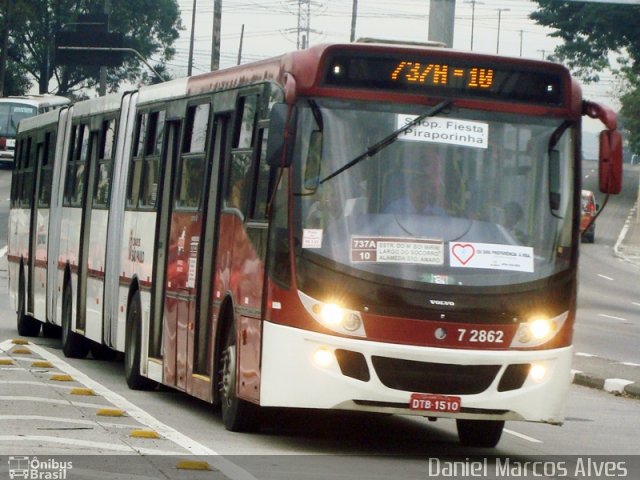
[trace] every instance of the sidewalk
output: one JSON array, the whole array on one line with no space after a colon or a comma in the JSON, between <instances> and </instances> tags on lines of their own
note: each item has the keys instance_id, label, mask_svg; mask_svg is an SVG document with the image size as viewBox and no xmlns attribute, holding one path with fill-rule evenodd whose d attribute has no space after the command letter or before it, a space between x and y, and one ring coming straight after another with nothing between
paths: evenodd
<instances>
[{"instance_id":1,"label":"sidewalk","mask_svg":"<svg viewBox=\"0 0 640 480\"><path fill-rule=\"evenodd\" d=\"M630 364L593 356L575 354L573 361L573 383L580 385L604 390L616 394L624 395L640 399L640 364ZM636 204L632 209L622 230L618 241L614 247L614 254L618 257L640 267L640 223L638 223L638 205Z\"/></svg>"}]
</instances>

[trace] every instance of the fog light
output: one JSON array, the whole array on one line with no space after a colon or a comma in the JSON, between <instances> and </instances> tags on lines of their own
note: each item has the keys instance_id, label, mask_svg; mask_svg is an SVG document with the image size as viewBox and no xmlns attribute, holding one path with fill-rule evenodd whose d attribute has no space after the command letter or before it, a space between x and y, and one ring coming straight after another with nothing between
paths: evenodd
<instances>
[{"instance_id":1,"label":"fog light","mask_svg":"<svg viewBox=\"0 0 640 480\"><path fill-rule=\"evenodd\" d=\"M362 326L362 322L359 316L355 313L351 313L347 315L343 323L343 327L347 330L351 332L358 330Z\"/></svg>"},{"instance_id":2,"label":"fog light","mask_svg":"<svg viewBox=\"0 0 640 480\"><path fill-rule=\"evenodd\" d=\"M530 376L534 381L538 382L542 381L546 377L547 371L546 367L542 365L538 364L533 364L531 367L530 372Z\"/></svg>"},{"instance_id":3,"label":"fog light","mask_svg":"<svg viewBox=\"0 0 640 480\"><path fill-rule=\"evenodd\" d=\"M333 351L332 351L325 347L321 347L316 350L313 355L313 360L317 367L325 368L328 367L333 362L335 357Z\"/></svg>"},{"instance_id":4,"label":"fog light","mask_svg":"<svg viewBox=\"0 0 640 480\"><path fill-rule=\"evenodd\" d=\"M343 319L344 315L344 310L336 304L324 304L322 308L320 315L323 323L332 326L340 325Z\"/></svg>"}]
</instances>

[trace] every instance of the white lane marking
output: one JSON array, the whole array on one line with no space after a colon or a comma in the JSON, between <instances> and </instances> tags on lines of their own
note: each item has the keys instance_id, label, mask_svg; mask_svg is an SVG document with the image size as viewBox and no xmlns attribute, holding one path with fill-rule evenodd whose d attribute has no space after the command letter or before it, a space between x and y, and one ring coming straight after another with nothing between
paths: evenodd
<instances>
[{"instance_id":1,"label":"white lane marking","mask_svg":"<svg viewBox=\"0 0 640 480\"><path fill-rule=\"evenodd\" d=\"M192 453L194 455L207 455L214 467L232 479L257 480L253 475L221 456L216 452L161 422L151 415L116 393L92 379L45 349L30 343L29 347L35 353L48 360L58 369L69 374L78 382L91 389L98 395L103 397L117 407L126 411L129 416L149 428L156 431L160 435ZM5 350L12 347L11 340L0 343L0 349Z\"/></svg>"},{"instance_id":2,"label":"white lane marking","mask_svg":"<svg viewBox=\"0 0 640 480\"><path fill-rule=\"evenodd\" d=\"M627 366L636 367L640 367L640 364L631 362L614 362L614 364Z\"/></svg>"},{"instance_id":3,"label":"white lane marking","mask_svg":"<svg viewBox=\"0 0 640 480\"><path fill-rule=\"evenodd\" d=\"M526 435L518 432L513 431L509 429L503 429L504 432L517 437L533 443L543 443L542 441Z\"/></svg>"},{"instance_id":4,"label":"white lane marking","mask_svg":"<svg viewBox=\"0 0 640 480\"><path fill-rule=\"evenodd\" d=\"M640 303L636 302L632 302L632 305L637 306L639 306L640 308Z\"/></svg>"},{"instance_id":5,"label":"white lane marking","mask_svg":"<svg viewBox=\"0 0 640 480\"><path fill-rule=\"evenodd\" d=\"M610 319L617 320L625 322L628 320L626 318L618 317L605 314L598 314L598 316Z\"/></svg>"},{"instance_id":6,"label":"white lane marking","mask_svg":"<svg viewBox=\"0 0 640 480\"><path fill-rule=\"evenodd\" d=\"M95 420L73 419L39 415L0 415L0 421L14 421L18 420L33 421L43 421L55 423L61 423L85 425L95 427L136 429L140 427L140 424L124 424L109 422L103 422Z\"/></svg>"},{"instance_id":7,"label":"white lane marking","mask_svg":"<svg viewBox=\"0 0 640 480\"><path fill-rule=\"evenodd\" d=\"M4 441L9 442L44 442L57 444L70 445L84 448L91 448L129 453L133 450L143 455L153 455L176 456L184 455L183 452L145 448L133 446L91 441L84 439L78 439L64 438L42 435L0 435L0 442Z\"/></svg>"},{"instance_id":8,"label":"white lane marking","mask_svg":"<svg viewBox=\"0 0 640 480\"><path fill-rule=\"evenodd\" d=\"M8 250L8 246L3 246L5 247L0 248L0 258L4 257L6 254Z\"/></svg>"},{"instance_id":9,"label":"white lane marking","mask_svg":"<svg viewBox=\"0 0 640 480\"><path fill-rule=\"evenodd\" d=\"M596 355L583 352L578 352L574 355L578 356L587 357L595 357Z\"/></svg>"},{"instance_id":10,"label":"white lane marking","mask_svg":"<svg viewBox=\"0 0 640 480\"><path fill-rule=\"evenodd\" d=\"M614 279L610 277L606 276L602 274L598 274L596 275L604 279L611 281L615 280Z\"/></svg>"},{"instance_id":11,"label":"white lane marking","mask_svg":"<svg viewBox=\"0 0 640 480\"><path fill-rule=\"evenodd\" d=\"M101 408L113 408L112 405L103 405L81 402L77 402L68 400L56 399L51 399L39 397L25 396L0 396L0 401L14 401L18 402L22 401L29 402L45 403L61 405L70 405L75 407L100 409Z\"/></svg>"}]
</instances>

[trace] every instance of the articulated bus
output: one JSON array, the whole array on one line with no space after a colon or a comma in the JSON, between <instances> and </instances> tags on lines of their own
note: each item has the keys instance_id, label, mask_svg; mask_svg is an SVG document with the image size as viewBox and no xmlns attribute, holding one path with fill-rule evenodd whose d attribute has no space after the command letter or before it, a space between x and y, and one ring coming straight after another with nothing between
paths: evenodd
<instances>
[{"instance_id":1,"label":"articulated bus","mask_svg":"<svg viewBox=\"0 0 640 480\"><path fill-rule=\"evenodd\" d=\"M9 250L10 291L20 335L61 335L63 352L70 358L124 352L126 382L135 390L161 383L220 406L225 427L236 432L255 429L267 407L346 410L455 419L463 444L495 447L507 419L562 424L564 399L569 387L576 300L581 186L581 118L585 114L603 121L600 151L600 189L615 194L621 189L621 140L612 110L582 99L580 87L561 64L416 46L354 43L322 45L263 61L77 103L20 123L10 207Z\"/></svg>"},{"instance_id":2,"label":"articulated bus","mask_svg":"<svg viewBox=\"0 0 640 480\"><path fill-rule=\"evenodd\" d=\"M44 113L70 103L69 98L47 94L43 95L12 96L0 98L0 162L7 164L13 164L14 157L16 133L19 123L22 119Z\"/></svg>"}]
</instances>

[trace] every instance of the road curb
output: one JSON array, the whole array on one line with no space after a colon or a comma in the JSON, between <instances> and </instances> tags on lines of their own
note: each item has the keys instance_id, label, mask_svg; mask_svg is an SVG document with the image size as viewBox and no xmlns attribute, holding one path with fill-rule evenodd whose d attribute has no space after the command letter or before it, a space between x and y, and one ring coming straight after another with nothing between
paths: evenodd
<instances>
[{"instance_id":1,"label":"road curb","mask_svg":"<svg viewBox=\"0 0 640 480\"><path fill-rule=\"evenodd\" d=\"M572 383L578 385L601 390L618 395L623 395L632 398L640 399L640 383L622 379L615 378L607 379L584 373L585 372L574 371Z\"/></svg>"}]
</instances>

